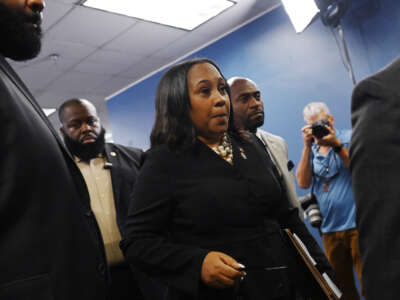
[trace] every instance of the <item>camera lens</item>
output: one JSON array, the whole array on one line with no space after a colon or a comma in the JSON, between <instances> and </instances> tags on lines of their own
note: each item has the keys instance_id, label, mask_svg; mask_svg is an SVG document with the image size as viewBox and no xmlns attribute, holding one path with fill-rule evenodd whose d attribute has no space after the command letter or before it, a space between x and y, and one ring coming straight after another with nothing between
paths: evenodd
<instances>
[{"instance_id":1,"label":"camera lens","mask_svg":"<svg viewBox=\"0 0 400 300\"><path fill-rule=\"evenodd\" d=\"M329 130L325 127L330 125L329 121L322 119L323 120L319 120L312 124L311 123L312 135L319 139L329 134Z\"/></svg>"},{"instance_id":2,"label":"camera lens","mask_svg":"<svg viewBox=\"0 0 400 300\"><path fill-rule=\"evenodd\" d=\"M320 227L322 222L322 215L317 205L313 204L311 204L307 212L307 215L309 219L311 226L316 227Z\"/></svg>"},{"instance_id":3,"label":"camera lens","mask_svg":"<svg viewBox=\"0 0 400 300\"><path fill-rule=\"evenodd\" d=\"M304 210L305 218L308 218L311 226L319 228L321 226L322 222L322 215L319 209L318 203L313 193L309 193L309 194L299 198L299 201L303 210Z\"/></svg>"}]
</instances>

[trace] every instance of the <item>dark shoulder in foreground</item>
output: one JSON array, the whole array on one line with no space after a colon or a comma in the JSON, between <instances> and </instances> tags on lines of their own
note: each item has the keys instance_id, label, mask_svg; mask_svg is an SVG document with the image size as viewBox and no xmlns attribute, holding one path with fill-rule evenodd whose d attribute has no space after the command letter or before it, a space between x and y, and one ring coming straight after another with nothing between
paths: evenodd
<instances>
[{"instance_id":1,"label":"dark shoulder in foreground","mask_svg":"<svg viewBox=\"0 0 400 300\"><path fill-rule=\"evenodd\" d=\"M382 85L389 89L392 88L397 89L399 85L400 79L400 56L386 66L380 70L373 74L363 79L355 86L353 94L353 98L361 92L359 91L369 90L373 88L379 87Z\"/></svg>"}]
</instances>

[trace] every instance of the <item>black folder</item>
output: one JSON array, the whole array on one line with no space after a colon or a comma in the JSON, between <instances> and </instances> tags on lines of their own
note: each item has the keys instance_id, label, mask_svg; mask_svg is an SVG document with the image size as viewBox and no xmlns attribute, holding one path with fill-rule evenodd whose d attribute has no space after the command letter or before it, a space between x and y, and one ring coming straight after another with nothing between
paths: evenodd
<instances>
[{"instance_id":1,"label":"black folder","mask_svg":"<svg viewBox=\"0 0 400 300\"><path fill-rule=\"evenodd\" d=\"M313 291L313 295L311 297L312 300L340 300L342 293L326 273L322 273L318 270L316 261L313 259L305 245L297 235L292 233L289 229L284 229L285 232L288 238L290 246L296 258L297 266L302 269L304 276L302 279L303 282L314 287Z\"/></svg>"}]
</instances>

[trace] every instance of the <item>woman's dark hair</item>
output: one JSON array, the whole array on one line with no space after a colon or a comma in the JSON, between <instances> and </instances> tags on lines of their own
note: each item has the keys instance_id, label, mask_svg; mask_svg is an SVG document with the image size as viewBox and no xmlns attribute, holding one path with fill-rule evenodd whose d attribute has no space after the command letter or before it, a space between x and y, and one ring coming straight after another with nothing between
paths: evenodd
<instances>
[{"instance_id":1,"label":"woman's dark hair","mask_svg":"<svg viewBox=\"0 0 400 300\"><path fill-rule=\"evenodd\" d=\"M196 133L195 128L190 118L189 113L191 106L187 80L187 76L189 71L195 64L208 63L214 66L219 72L224 79L225 78L216 63L209 59L205 58L197 58L188 60L172 66L162 77L158 85L155 101L155 122L150 137L151 147L167 144L172 151L186 150L196 142ZM235 135L238 135L236 128L234 127L232 105L231 106L229 120L228 132ZM230 91L228 86L228 95L230 101Z\"/></svg>"}]
</instances>

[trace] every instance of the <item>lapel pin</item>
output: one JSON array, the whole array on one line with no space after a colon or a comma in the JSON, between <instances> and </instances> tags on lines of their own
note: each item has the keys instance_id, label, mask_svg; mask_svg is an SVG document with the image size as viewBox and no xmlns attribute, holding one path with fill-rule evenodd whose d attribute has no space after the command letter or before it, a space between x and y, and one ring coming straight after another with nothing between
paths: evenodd
<instances>
[{"instance_id":1,"label":"lapel pin","mask_svg":"<svg viewBox=\"0 0 400 300\"><path fill-rule=\"evenodd\" d=\"M243 159L247 159L247 156L246 156L243 148L239 147L240 153Z\"/></svg>"}]
</instances>

